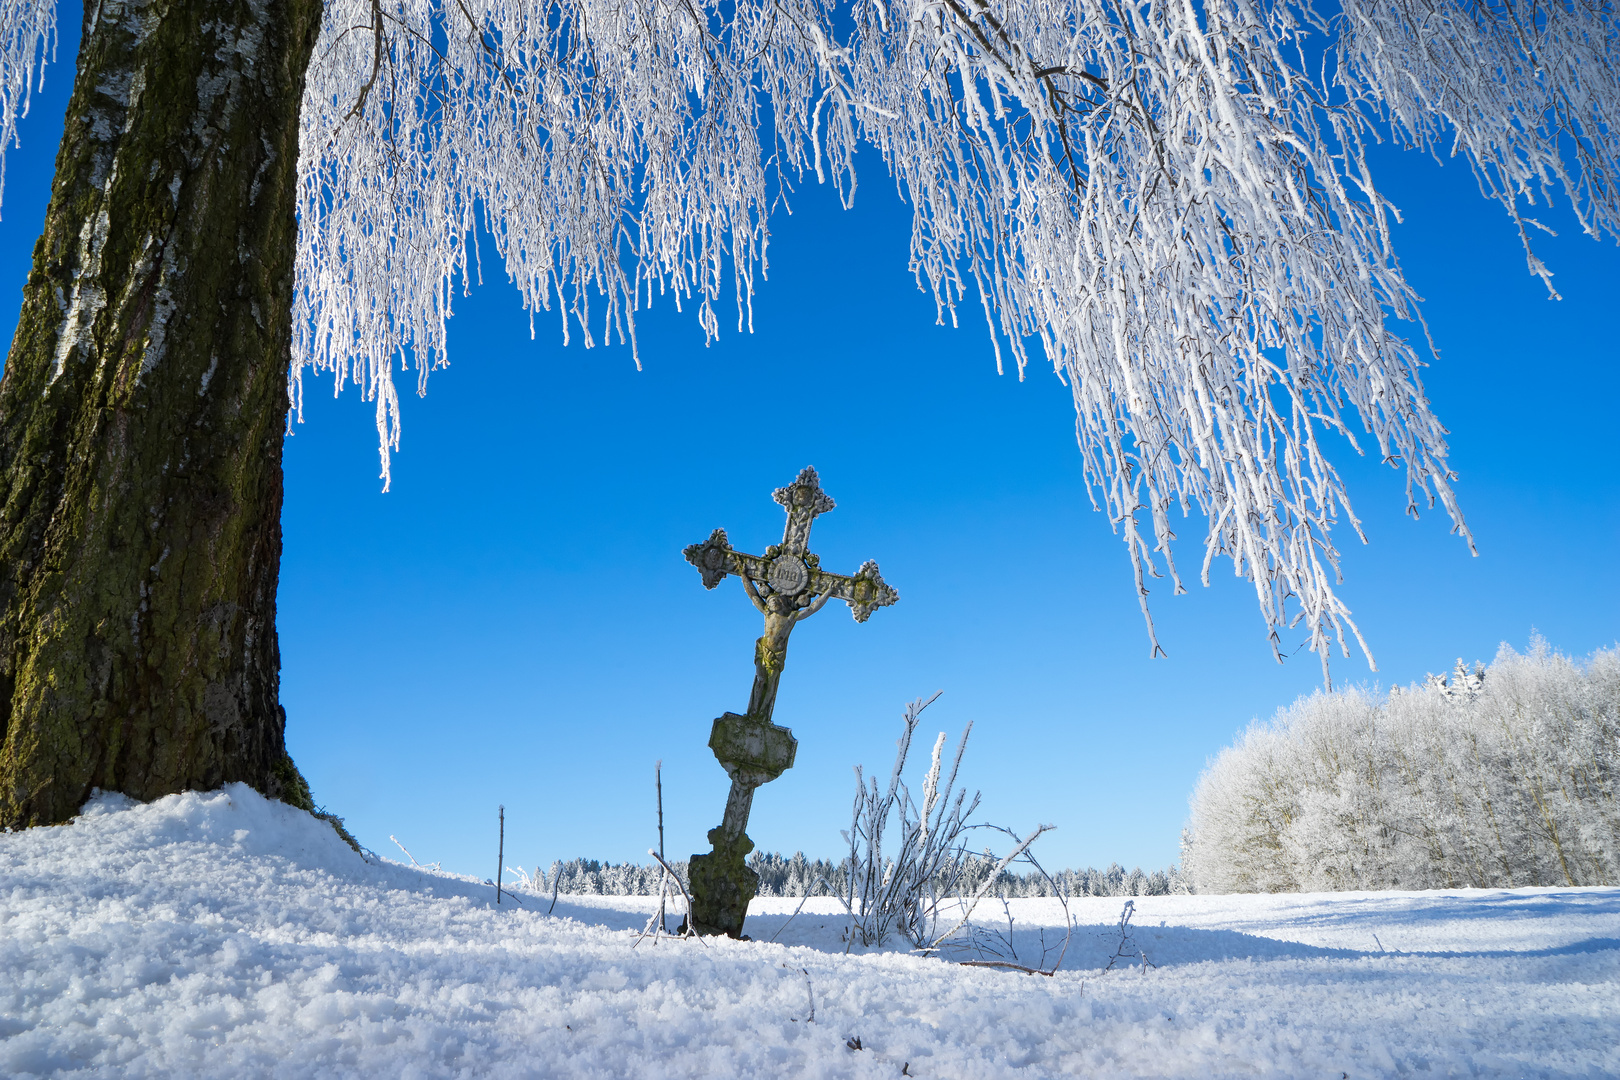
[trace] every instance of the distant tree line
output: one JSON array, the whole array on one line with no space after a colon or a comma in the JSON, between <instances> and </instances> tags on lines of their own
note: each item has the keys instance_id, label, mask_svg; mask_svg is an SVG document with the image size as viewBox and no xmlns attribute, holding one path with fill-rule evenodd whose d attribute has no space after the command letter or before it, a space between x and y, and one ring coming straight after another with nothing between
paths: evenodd
<instances>
[{"instance_id":1,"label":"distant tree line","mask_svg":"<svg viewBox=\"0 0 1620 1080\"><path fill-rule=\"evenodd\" d=\"M1538 638L1526 656L1504 646L1488 669L1459 664L1452 675L1384 695L1361 688L1317 693L1280 712L1270 724L1256 724L1211 763L1195 791L1181 865L1199 892L1265 892L1364 889L1612 885L1620 883L1620 648L1597 652L1583 664L1557 654Z\"/></svg>"},{"instance_id":2,"label":"distant tree line","mask_svg":"<svg viewBox=\"0 0 1620 1080\"><path fill-rule=\"evenodd\" d=\"M1093 868L1063 870L1051 874L1052 882L1038 872L1018 873L1003 871L992 888L992 894L1010 898L1051 896L1053 882L1068 896L1150 896L1189 891L1177 866L1146 872L1139 868L1127 871L1116 862L1103 871ZM530 889L544 893L616 895L656 895L661 887L662 869L655 863L648 865L631 863L615 864L580 858L553 862L548 872L537 869L528 882ZM747 863L760 877L759 896L773 897L835 896L845 887L848 860L836 864L826 859L809 860L801 851L788 858L778 853L755 851ZM981 857L973 859L964 887L969 891L977 890L996 863ZM671 869L686 883L687 862L671 861Z\"/></svg>"}]
</instances>

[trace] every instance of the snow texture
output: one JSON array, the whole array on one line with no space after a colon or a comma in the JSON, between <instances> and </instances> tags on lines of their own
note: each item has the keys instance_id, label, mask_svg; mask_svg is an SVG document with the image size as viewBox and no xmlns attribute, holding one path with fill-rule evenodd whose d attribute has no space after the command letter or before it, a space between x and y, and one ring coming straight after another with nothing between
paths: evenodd
<instances>
[{"instance_id":1,"label":"snow texture","mask_svg":"<svg viewBox=\"0 0 1620 1080\"><path fill-rule=\"evenodd\" d=\"M0 835L0 1076L273 1076L861 1077L1154 1076L1335 1077L1418 1076L1591 1077L1620 1075L1620 889L1137 898L1135 943L1156 967L1100 971L1118 947L1119 900L1084 899L1067 969L1048 979L890 952L844 955L835 900L815 898L789 923L792 899L757 903L747 929L761 942L634 940L653 898L564 898L550 917L527 895L496 908L488 885L355 855L322 822L237 785L140 804L103 794L71 825ZM1025 899L1011 906L1021 952L1058 921L1053 901Z\"/></svg>"}]
</instances>

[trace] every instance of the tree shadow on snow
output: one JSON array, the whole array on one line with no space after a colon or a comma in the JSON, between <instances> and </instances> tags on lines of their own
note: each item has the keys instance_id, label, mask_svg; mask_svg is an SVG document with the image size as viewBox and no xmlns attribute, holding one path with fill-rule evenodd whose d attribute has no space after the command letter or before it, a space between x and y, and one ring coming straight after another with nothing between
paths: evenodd
<instances>
[{"instance_id":1,"label":"tree shadow on snow","mask_svg":"<svg viewBox=\"0 0 1620 1080\"><path fill-rule=\"evenodd\" d=\"M1129 941L1123 943L1118 923L1076 924L1061 965L1064 971L1141 968L1144 954L1150 967L1163 968L1213 961L1258 960L1354 959L1401 956L1446 957L1551 957L1620 949L1620 939L1596 936L1556 946L1514 949L1355 949L1318 946L1230 929L1208 929L1152 923L1132 926ZM1503 893L1482 904L1481 897L1458 896L1345 898L1350 910L1301 912L1276 920L1285 926L1364 926L1368 936L1394 926L1420 927L1425 923L1464 919L1549 918L1569 914L1572 901L1587 915L1620 912L1620 891L1576 892L1528 896ZM503 893L503 907L612 931L642 931L656 907L656 898L564 895L556 897L523 891ZM793 916L784 911L750 912L744 930L754 941L809 948L825 953L906 953L912 950L897 937L880 949L846 949L844 932L849 920L842 911L808 908ZM1062 926L1007 924L975 919L978 930L969 943L940 950L945 960L1001 960L1050 969L1063 945ZM387 862L373 867L381 885L444 898L459 897L494 908L493 884L429 873ZM669 905L665 928L674 930L685 911L678 899Z\"/></svg>"},{"instance_id":2,"label":"tree shadow on snow","mask_svg":"<svg viewBox=\"0 0 1620 1080\"><path fill-rule=\"evenodd\" d=\"M1356 958L1366 954L1353 950L1320 947L1224 929L1203 929L1169 925L1133 927L1129 939L1123 941L1118 924L1076 924L1063 955L1062 970L1078 971L1125 970L1142 967L1144 962L1155 968L1237 959L1270 960L1332 958ZM950 960L1015 960L1029 966L1050 969L1057 961L1064 937L1061 927L1017 928L1016 923L1010 935L1004 925L988 937L982 933L977 947L953 947L943 954Z\"/></svg>"},{"instance_id":3,"label":"tree shadow on snow","mask_svg":"<svg viewBox=\"0 0 1620 1080\"><path fill-rule=\"evenodd\" d=\"M1536 919L1620 915L1620 888L1577 888L1530 893L1504 890L1480 890L1463 893L1439 892L1429 895L1405 893L1391 895L1361 894L1334 898L1331 908L1311 907L1267 914L1268 919L1279 925L1321 927L1373 923L1380 927L1420 928L1425 923Z\"/></svg>"}]
</instances>

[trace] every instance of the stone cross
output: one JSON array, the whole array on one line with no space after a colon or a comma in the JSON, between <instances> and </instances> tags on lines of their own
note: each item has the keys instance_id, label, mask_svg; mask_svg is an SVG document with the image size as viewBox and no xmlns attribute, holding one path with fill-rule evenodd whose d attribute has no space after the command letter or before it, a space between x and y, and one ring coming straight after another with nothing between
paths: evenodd
<instances>
[{"instance_id":1,"label":"stone cross","mask_svg":"<svg viewBox=\"0 0 1620 1080\"><path fill-rule=\"evenodd\" d=\"M732 780L722 824L708 833L713 853L691 857L692 927L699 932L739 937L749 900L757 893L758 877L743 861L754 846L745 831L755 789L793 766L797 743L790 730L770 722L792 627L820 610L831 598L847 601L857 622L864 622L875 609L895 603L899 594L882 580L876 561L867 561L852 577L823 571L818 557L807 549L813 519L835 508L835 502L821 490L815 469L806 467L792 484L774 491L774 499L788 511L783 540L758 557L731 549L724 529L716 529L707 541L687 547L683 554L700 572L705 588L714 589L728 574L739 577L752 603L765 617L764 633L755 643L755 676L746 715L727 712L714 721L709 745Z\"/></svg>"}]
</instances>

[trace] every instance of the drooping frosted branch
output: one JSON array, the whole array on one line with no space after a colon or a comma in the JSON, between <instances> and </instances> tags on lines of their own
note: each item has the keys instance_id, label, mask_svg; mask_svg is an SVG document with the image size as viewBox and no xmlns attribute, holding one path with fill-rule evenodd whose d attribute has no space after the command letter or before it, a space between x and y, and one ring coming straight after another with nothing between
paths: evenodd
<instances>
[{"instance_id":1,"label":"drooping frosted branch","mask_svg":"<svg viewBox=\"0 0 1620 1080\"><path fill-rule=\"evenodd\" d=\"M1202 578L1218 555L1252 583L1273 636L1301 618L1318 653L1355 627L1334 591L1338 559L1329 531L1341 514L1356 528L1343 484L1324 452L1322 436L1365 437L1381 458L1405 469L1410 505L1438 500L1462 529L1445 464L1444 432L1423 394L1413 347L1385 327L1385 315L1415 319L1415 299L1389 249L1385 210L1361 160L1361 115L1326 105L1320 89L1285 54L1300 32L1285 12L1265 13L1246 4L1073 2L1055 19L1044 3L919 2L858 21L853 81L875 107L853 112L862 135L881 147L914 211L912 263L953 317L970 284L1021 373L1037 352L1072 387L1080 445L1092 491L1128 544L1141 594L1160 567L1182 588L1171 551L1173 507L1207 518Z\"/></svg>"},{"instance_id":2,"label":"drooping frosted branch","mask_svg":"<svg viewBox=\"0 0 1620 1080\"><path fill-rule=\"evenodd\" d=\"M1501 203L1519 228L1532 273L1539 275L1555 297L1550 271L1532 252L1527 225L1544 226L1524 216L1520 204L1549 206L1561 193L1570 199L1583 229L1595 238L1620 236L1620 22L1609 0L1344 0L1338 47L1344 83L1352 89L1365 92L1371 110L1385 117L1397 138L1433 152L1462 156L1472 166L1483 194Z\"/></svg>"},{"instance_id":3,"label":"drooping frosted branch","mask_svg":"<svg viewBox=\"0 0 1620 1080\"><path fill-rule=\"evenodd\" d=\"M55 0L0 0L0 195L4 195L5 151L19 144L17 122L27 113L31 94L36 85L42 85L45 62L55 57L57 37Z\"/></svg>"},{"instance_id":4,"label":"drooping frosted branch","mask_svg":"<svg viewBox=\"0 0 1620 1080\"><path fill-rule=\"evenodd\" d=\"M1445 436L1419 381L1419 309L1390 249L1387 207L1366 168L1363 142L1382 130L1437 152L1449 141L1526 231L1520 204L1566 192L1589 233L1617 234L1616 26L1607 0L1351 0L1330 20L1299 0L859 0L842 12L817 0L330 0L304 103L293 395L296 410L311 371L361 383L375 404L384 479L400 435L395 370L415 366L418 392L445 354L453 291L497 259L531 313L555 310L565 340L634 342L634 316L657 297L692 306L706 336L719 333L722 302L735 302L739 329L748 325L755 277L766 266L767 216L788 185L811 172L851 196L857 146L876 146L913 209L911 265L944 318L977 303L1001 360L1049 365L1074 395L1077 437L1093 499L1127 544L1145 616L1150 577L1183 586L1173 555L1175 511L1205 520L1200 578L1221 558L1252 585L1276 649L1284 629L1303 622L1309 646L1322 655L1357 632L1339 595L1335 524L1360 530L1332 461L1343 445L1404 471L1409 509L1439 503L1466 537L1446 464ZM9 137L53 16L38 0L0 0L0 133ZM481 225L494 237L493 253L473 246Z\"/></svg>"},{"instance_id":5,"label":"drooping frosted branch","mask_svg":"<svg viewBox=\"0 0 1620 1080\"><path fill-rule=\"evenodd\" d=\"M294 402L299 405L307 368L362 382L376 404L384 474L400 433L392 364L416 360L419 391L431 367L445 363L445 326L456 281L481 274L472 242L478 222L488 224L498 256L531 314L558 304L564 342L577 330L584 343L634 341L634 314L657 294L695 307L709 337L719 333L718 304L729 285L744 323L765 251L770 169L804 170L817 32L802 29L825 13L778 4L741 10L724 20L713 4L563 0L533 6L501 0L458 0L448 3L330 3L306 98L301 166L300 338L295 351ZM760 141L767 100L776 126L771 158Z\"/></svg>"}]
</instances>

